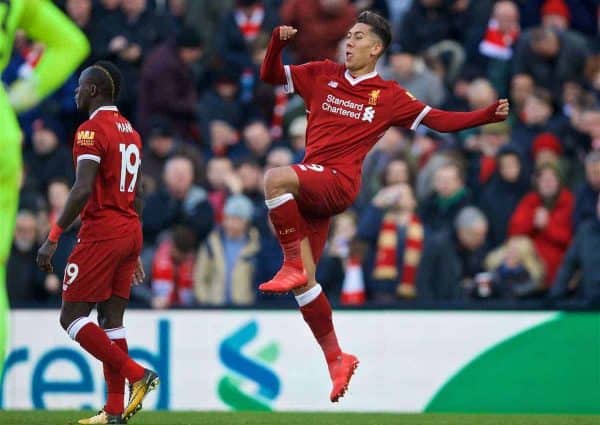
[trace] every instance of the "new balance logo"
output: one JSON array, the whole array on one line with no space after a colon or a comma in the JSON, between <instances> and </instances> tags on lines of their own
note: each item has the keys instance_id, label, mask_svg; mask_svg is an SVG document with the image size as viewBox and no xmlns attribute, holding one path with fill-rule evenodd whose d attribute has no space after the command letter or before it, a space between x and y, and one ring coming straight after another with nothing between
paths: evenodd
<instances>
[{"instance_id":1,"label":"new balance logo","mask_svg":"<svg viewBox=\"0 0 600 425\"><path fill-rule=\"evenodd\" d=\"M337 88L338 86L338 82L336 81L331 80L330 82L329 80L328 86L332 88Z\"/></svg>"},{"instance_id":2,"label":"new balance logo","mask_svg":"<svg viewBox=\"0 0 600 425\"><path fill-rule=\"evenodd\" d=\"M371 123L374 118L376 110L371 106L368 107L366 107L363 113L362 117L362 121L367 121Z\"/></svg>"}]
</instances>

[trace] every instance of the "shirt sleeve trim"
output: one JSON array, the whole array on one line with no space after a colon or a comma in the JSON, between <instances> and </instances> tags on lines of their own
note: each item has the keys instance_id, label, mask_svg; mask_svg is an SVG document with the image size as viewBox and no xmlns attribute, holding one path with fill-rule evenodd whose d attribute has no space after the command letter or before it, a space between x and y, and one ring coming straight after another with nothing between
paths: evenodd
<instances>
[{"instance_id":1,"label":"shirt sleeve trim","mask_svg":"<svg viewBox=\"0 0 600 425\"><path fill-rule=\"evenodd\" d=\"M423 109L415 119L410 127L410 130L416 130L416 129L424 118L429 112L432 108L429 106L425 106Z\"/></svg>"},{"instance_id":2,"label":"shirt sleeve trim","mask_svg":"<svg viewBox=\"0 0 600 425\"><path fill-rule=\"evenodd\" d=\"M295 90L292 77L291 70L289 65L284 65L284 70L287 82L284 86L284 91L288 94L294 93Z\"/></svg>"},{"instance_id":3,"label":"shirt sleeve trim","mask_svg":"<svg viewBox=\"0 0 600 425\"><path fill-rule=\"evenodd\" d=\"M100 156L95 155L91 154L82 154L77 157L77 162L81 161L82 160L91 160L96 162L100 164L101 160Z\"/></svg>"}]
</instances>

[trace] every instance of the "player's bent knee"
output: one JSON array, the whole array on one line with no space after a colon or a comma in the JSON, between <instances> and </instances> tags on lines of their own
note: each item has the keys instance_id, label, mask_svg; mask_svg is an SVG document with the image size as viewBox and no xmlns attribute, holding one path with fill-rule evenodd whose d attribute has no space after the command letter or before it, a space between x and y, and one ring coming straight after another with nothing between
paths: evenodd
<instances>
[{"instance_id":1,"label":"player's bent knee","mask_svg":"<svg viewBox=\"0 0 600 425\"><path fill-rule=\"evenodd\" d=\"M64 317L61 314L60 323L63 328L67 333L72 340L77 340L77 336L80 330L88 324L93 323L92 319L87 316L82 316L72 319Z\"/></svg>"},{"instance_id":2,"label":"player's bent knee","mask_svg":"<svg viewBox=\"0 0 600 425\"><path fill-rule=\"evenodd\" d=\"M297 177L293 169L287 165L283 167L278 167L267 170L264 179L265 191L268 197L272 197L287 193L295 193L297 190L298 182Z\"/></svg>"}]
</instances>

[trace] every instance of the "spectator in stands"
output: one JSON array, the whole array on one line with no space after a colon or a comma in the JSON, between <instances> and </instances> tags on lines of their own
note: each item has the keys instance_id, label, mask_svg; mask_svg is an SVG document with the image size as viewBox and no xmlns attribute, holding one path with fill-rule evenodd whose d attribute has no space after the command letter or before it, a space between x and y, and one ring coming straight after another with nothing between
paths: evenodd
<instances>
[{"instance_id":1,"label":"spectator in stands","mask_svg":"<svg viewBox=\"0 0 600 425\"><path fill-rule=\"evenodd\" d=\"M240 178L235 174L232 161L226 157L214 157L208 161L207 168L207 177L209 193L207 197L214 212L215 223L220 224L223 218L223 211L226 200L231 193L241 193L243 186Z\"/></svg>"},{"instance_id":2,"label":"spectator in stands","mask_svg":"<svg viewBox=\"0 0 600 425\"><path fill-rule=\"evenodd\" d=\"M208 192L203 188L194 184L195 171L193 161L185 156L178 155L172 157L166 162L163 177L163 187L148 197L145 204L143 215L143 227L145 244L155 244L161 232L169 229L178 224L189 226L194 231L198 241L203 241L213 227L213 211L208 199Z\"/></svg>"},{"instance_id":3,"label":"spectator in stands","mask_svg":"<svg viewBox=\"0 0 600 425\"><path fill-rule=\"evenodd\" d=\"M262 33L270 34L273 28L278 24L279 18L275 10L265 5L263 1L259 0L236 0L234 8L224 16L216 36L217 55L224 64L236 66L239 70L252 69L251 44Z\"/></svg>"},{"instance_id":4,"label":"spectator in stands","mask_svg":"<svg viewBox=\"0 0 600 425\"><path fill-rule=\"evenodd\" d=\"M600 251L598 247L600 243L600 198L598 198L596 208L597 208L596 217L583 222L578 229L576 235L564 257L558 271L550 292L550 297L556 299L566 298L571 292L576 292L577 297L584 306L591 307L600 305ZM578 270L582 274L576 279Z\"/></svg>"},{"instance_id":5,"label":"spectator in stands","mask_svg":"<svg viewBox=\"0 0 600 425\"><path fill-rule=\"evenodd\" d=\"M532 148L532 154L535 167L545 163L549 163L557 165L560 169L560 161L562 156L563 150L560 140L553 134L549 132L545 132L538 135L533 139Z\"/></svg>"},{"instance_id":6,"label":"spectator in stands","mask_svg":"<svg viewBox=\"0 0 600 425\"><path fill-rule=\"evenodd\" d=\"M204 93L199 104L199 120L202 126L204 139L210 141L212 145L212 150L215 155L221 155L225 154L227 150L227 146L215 146L211 132L211 126L214 121L222 121L226 123L235 130L241 130L244 119L244 112L238 98L240 72L235 67L231 66L226 68L216 70L212 87Z\"/></svg>"},{"instance_id":7,"label":"spectator in stands","mask_svg":"<svg viewBox=\"0 0 600 425\"><path fill-rule=\"evenodd\" d=\"M248 305L254 302L256 292L255 285L256 268L260 266L256 261L260 246L258 231L250 226L253 213L253 209L251 201L243 195L235 195L228 198L225 207L223 224L213 230L201 248L197 260L194 275L194 285L196 297L199 303L214 305Z\"/></svg>"},{"instance_id":8,"label":"spectator in stands","mask_svg":"<svg viewBox=\"0 0 600 425\"><path fill-rule=\"evenodd\" d=\"M305 116L300 116L293 119L290 124L288 130L290 141L290 145L294 152L294 158L293 163L300 163L304 157L305 150L306 144L306 134L307 120Z\"/></svg>"},{"instance_id":9,"label":"spectator in stands","mask_svg":"<svg viewBox=\"0 0 600 425\"><path fill-rule=\"evenodd\" d=\"M205 157L209 158L213 156L228 156L229 158L237 160L246 156L247 152L245 148L240 142L240 136L238 132L233 126L226 122L221 120L214 120L208 123L209 139L210 145L203 147L203 152Z\"/></svg>"},{"instance_id":10,"label":"spectator in stands","mask_svg":"<svg viewBox=\"0 0 600 425\"><path fill-rule=\"evenodd\" d=\"M451 10L451 2L442 0L414 0L410 9L403 17L402 23L399 27L400 31L395 37L402 45L403 50L415 53L422 53L428 48L440 41L448 39L456 38L458 34L458 28L456 28L453 14Z\"/></svg>"},{"instance_id":11,"label":"spectator in stands","mask_svg":"<svg viewBox=\"0 0 600 425\"><path fill-rule=\"evenodd\" d=\"M489 254L485 261L485 266L488 273L482 273L476 281L477 286L475 290L476 296L483 298L489 297L510 298L519 298L531 295L538 291L543 285L544 266L537 254L534 245L529 238L522 236L513 236L504 244Z\"/></svg>"},{"instance_id":12,"label":"spectator in stands","mask_svg":"<svg viewBox=\"0 0 600 425\"><path fill-rule=\"evenodd\" d=\"M486 244L488 226L486 217L479 209L471 206L461 209L456 217L453 229L427 236L417 272L416 286L417 290L417 297L422 300L451 300L460 298L465 290L470 291L476 281L477 276L484 272L483 263L488 251Z\"/></svg>"},{"instance_id":13,"label":"spectator in stands","mask_svg":"<svg viewBox=\"0 0 600 425\"><path fill-rule=\"evenodd\" d=\"M389 51L389 67L384 74L385 78L394 80L417 98L426 104L435 107L439 107L443 104L445 97L445 90L442 79L428 68L422 57L416 55L412 53L404 51L398 44L392 45Z\"/></svg>"},{"instance_id":14,"label":"spectator in stands","mask_svg":"<svg viewBox=\"0 0 600 425\"><path fill-rule=\"evenodd\" d=\"M243 130L243 137L244 143L251 157L262 165L266 165L267 154L271 148L273 141L268 129L264 122L259 120L255 120L246 124Z\"/></svg>"},{"instance_id":15,"label":"spectator in stands","mask_svg":"<svg viewBox=\"0 0 600 425\"><path fill-rule=\"evenodd\" d=\"M585 40L578 36L567 32L559 33L550 28L540 27L524 33L517 45L514 57L513 71L515 76L522 74L530 74L538 85L552 92L555 96L559 97L561 92L563 83L569 80L582 78L586 59L588 52Z\"/></svg>"},{"instance_id":16,"label":"spectator in stands","mask_svg":"<svg viewBox=\"0 0 600 425\"><path fill-rule=\"evenodd\" d=\"M270 150L266 157L266 162L264 168L266 172L268 169L285 166L291 165L293 162L293 154L289 148L280 146L281 147L276 147Z\"/></svg>"},{"instance_id":17,"label":"spectator in stands","mask_svg":"<svg viewBox=\"0 0 600 425\"><path fill-rule=\"evenodd\" d=\"M33 122L32 145L32 151L25 153L25 160L28 170L28 176L33 179L35 185L38 190L45 192L48 184L53 178L64 177L70 182L74 180L74 175L71 154L67 148L58 141L63 135L63 130L59 124L51 119L41 118Z\"/></svg>"},{"instance_id":18,"label":"spectator in stands","mask_svg":"<svg viewBox=\"0 0 600 425\"><path fill-rule=\"evenodd\" d=\"M540 10L541 13L542 27L553 29L559 32L566 31L569 27L571 17L568 5L566 4L564 0L546 0Z\"/></svg>"},{"instance_id":19,"label":"spectator in stands","mask_svg":"<svg viewBox=\"0 0 600 425\"><path fill-rule=\"evenodd\" d=\"M335 61L338 44L345 37L347 32L356 18L356 8L347 0L289 0L283 4L280 11L281 19L283 24L292 26L300 29L290 45L294 53L296 63L303 63L315 60L331 59Z\"/></svg>"},{"instance_id":20,"label":"spectator in stands","mask_svg":"<svg viewBox=\"0 0 600 425\"><path fill-rule=\"evenodd\" d=\"M535 191L531 192L524 197L518 205L510 221L509 228L509 235L525 235L532 239L539 255L542 259L547 272L545 282L547 288L554 280L557 269L568 246L572 237L572 218L574 206L573 194L566 188L562 187L561 177L558 168L552 164L543 164L535 170Z\"/></svg>"},{"instance_id":21,"label":"spectator in stands","mask_svg":"<svg viewBox=\"0 0 600 425\"><path fill-rule=\"evenodd\" d=\"M128 82L121 87L119 106L121 111L127 116L135 116L136 97L139 90L139 85L141 65L149 49L167 38L172 29L168 20L158 16L148 5L146 0L129 0L120 2L120 13L112 13L108 15L98 23L102 32L100 36L102 48L97 52L99 57L113 61L123 75L123 80Z\"/></svg>"},{"instance_id":22,"label":"spectator in stands","mask_svg":"<svg viewBox=\"0 0 600 425\"><path fill-rule=\"evenodd\" d=\"M84 69L95 62L94 53L101 47L95 44L98 43L99 30L97 16L94 16L93 9L93 4L92 0L67 0L65 3L65 9L68 15L87 37L91 45L91 55L81 64L79 69Z\"/></svg>"},{"instance_id":23,"label":"spectator in stands","mask_svg":"<svg viewBox=\"0 0 600 425\"><path fill-rule=\"evenodd\" d=\"M420 205L419 214L426 228L431 231L450 230L459 211L471 203L471 198L470 191L466 188L463 173L459 164L454 161L448 161L434 171L434 177L433 182L434 192Z\"/></svg>"},{"instance_id":24,"label":"spectator in stands","mask_svg":"<svg viewBox=\"0 0 600 425\"><path fill-rule=\"evenodd\" d=\"M165 164L168 158L176 150L176 141L171 126L167 120L155 120L151 126L151 128L145 140L142 170L143 186L145 196L148 196L156 191L160 184L163 174Z\"/></svg>"},{"instance_id":25,"label":"spectator in stands","mask_svg":"<svg viewBox=\"0 0 600 425\"><path fill-rule=\"evenodd\" d=\"M512 140L522 151L527 157L532 159L532 146L534 138L539 134L543 132L549 132L561 137L565 132L568 122L565 117L555 114L551 93L546 90L541 88L535 88L532 93L524 100L523 107L518 120L515 124L511 135Z\"/></svg>"},{"instance_id":26,"label":"spectator in stands","mask_svg":"<svg viewBox=\"0 0 600 425\"><path fill-rule=\"evenodd\" d=\"M368 154L363 165L362 172L362 186L356 204L359 209L369 204L375 193L381 188L382 182L381 178L387 165L392 159L407 157L406 151L408 150L409 138L396 127L390 127L383 135L372 150Z\"/></svg>"},{"instance_id":27,"label":"spectator in stands","mask_svg":"<svg viewBox=\"0 0 600 425\"><path fill-rule=\"evenodd\" d=\"M508 145L500 149L496 157L497 166L490 180L478 190L478 204L488 219L489 225L488 241L491 248L496 247L503 243L507 237L509 221L515 209L522 198L530 189L530 178L519 151L512 146Z\"/></svg>"},{"instance_id":28,"label":"spectator in stands","mask_svg":"<svg viewBox=\"0 0 600 425\"><path fill-rule=\"evenodd\" d=\"M46 301L50 294L59 294L61 290L60 282L54 273L46 275L36 267L36 256L38 247L37 240L37 229L36 218L31 211L23 210L17 213L14 239L7 265L7 289L10 302L13 307L33 302L41 302Z\"/></svg>"},{"instance_id":29,"label":"spectator in stands","mask_svg":"<svg viewBox=\"0 0 600 425\"><path fill-rule=\"evenodd\" d=\"M513 77L510 82L511 113L516 117L519 117L524 108L525 102L528 97L534 93L535 85L533 78L527 74L520 74Z\"/></svg>"},{"instance_id":30,"label":"spectator in stands","mask_svg":"<svg viewBox=\"0 0 600 425\"><path fill-rule=\"evenodd\" d=\"M598 197L600 193L600 151L594 150L589 153L585 159L585 182L577 189L575 197L575 203L573 219L574 228L579 228L580 224L587 220L596 218L597 212L596 208Z\"/></svg>"},{"instance_id":31,"label":"spectator in stands","mask_svg":"<svg viewBox=\"0 0 600 425\"><path fill-rule=\"evenodd\" d=\"M504 122L499 122L485 125L479 128L478 133L468 138L465 142L468 154L467 158L469 162L467 180L468 186L478 193L479 188L489 182L497 167L497 156L499 151L510 142L508 125Z\"/></svg>"},{"instance_id":32,"label":"spectator in stands","mask_svg":"<svg viewBox=\"0 0 600 425\"><path fill-rule=\"evenodd\" d=\"M358 231L358 239L367 243L368 248L365 268L367 276L369 297L375 301L387 303L392 302L399 298L414 298L416 294L415 286L417 269L420 262L425 235L423 226L416 213L416 202L411 186L406 183L398 183L382 188L374 198L370 206L366 208L360 219Z\"/></svg>"},{"instance_id":33,"label":"spectator in stands","mask_svg":"<svg viewBox=\"0 0 600 425\"><path fill-rule=\"evenodd\" d=\"M262 237L270 232L268 218L268 210L265 203L263 183L263 170L257 162L251 159L246 159L237 165L235 172L242 186L241 193L247 197L253 203L253 213L252 226L258 229Z\"/></svg>"},{"instance_id":34,"label":"spectator in stands","mask_svg":"<svg viewBox=\"0 0 600 425\"><path fill-rule=\"evenodd\" d=\"M163 309L175 306L191 306L195 304L193 281L193 271L196 253L196 239L194 230L177 224L172 230L170 236L159 244L152 263L152 277L151 286L153 296L151 306L155 309Z\"/></svg>"},{"instance_id":35,"label":"spectator in stands","mask_svg":"<svg viewBox=\"0 0 600 425\"><path fill-rule=\"evenodd\" d=\"M348 276L348 271L353 268L358 268L362 278L361 261L361 256L358 255L357 246L355 238L357 233L357 218L354 212L348 210L334 217L332 221L330 235L317 270L317 279L322 285L328 296L333 299L338 299L342 296L343 284ZM358 290L362 293L362 302L364 302L365 291L364 279L360 281Z\"/></svg>"},{"instance_id":36,"label":"spectator in stands","mask_svg":"<svg viewBox=\"0 0 600 425\"><path fill-rule=\"evenodd\" d=\"M159 116L168 120L172 125L176 135L184 139L200 139L199 130L196 126L197 100L194 77L191 66L201 58L203 51L203 44L197 32L191 28L184 28L176 37L162 44L150 51L142 66L139 92L138 113L138 127L144 136L149 133L151 117Z\"/></svg>"},{"instance_id":37,"label":"spectator in stands","mask_svg":"<svg viewBox=\"0 0 600 425\"><path fill-rule=\"evenodd\" d=\"M479 45L479 53L486 58L485 64L486 76L491 82L497 92L503 97L507 95L507 91L509 80L511 73L510 67L513 54L513 50L520 33L519 10L515 3L510 0L503 0L496 2L484 36Z\"/></svg>"}]
</instances>

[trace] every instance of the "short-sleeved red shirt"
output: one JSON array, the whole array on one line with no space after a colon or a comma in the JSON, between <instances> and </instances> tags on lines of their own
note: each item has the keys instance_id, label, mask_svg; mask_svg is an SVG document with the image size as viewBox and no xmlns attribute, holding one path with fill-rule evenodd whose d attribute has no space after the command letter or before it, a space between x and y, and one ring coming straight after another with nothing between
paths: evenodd
<instances>
[{"instance_id":1,"label":"short-sleeved red shirt","mask_svg":"<svg viewBox=\"0 0 600 425\"><path fill-rule=\"evenodd\" d=\"M124 116L113 106L104 106L91 113L90 119L80 125L74 137L73 158L76 166L81 160L91 160L99 163L99 168L91 195L81 215L82 225L79 235L80 242L100 241L122 237L132 230L132 226L139 226L139 218L134 206L137 179L140 178L141 152L141 137Z\"/></svg>"},{"instance_id":2,"label":"short-sleeved red shirt","mask_svg":"<svg viewBox=\"0 0 600 425\"><path fill-rule=\"evenodd\" d=\"M394 125L415 130L431 108L418 100L394 81L384 80L375 72L354 78L343 65L328 60L284 67L287 81L286 88L288 92L297 92L305 101L308 117L305 157L303 163L316 164L333 168L343 173L353 181L353 190L357 191L359 186L362 163L366 155L388 128Z\"/></svg>"}]
</instances>

